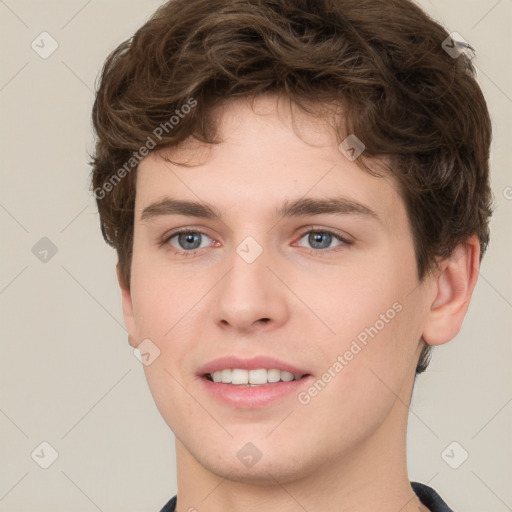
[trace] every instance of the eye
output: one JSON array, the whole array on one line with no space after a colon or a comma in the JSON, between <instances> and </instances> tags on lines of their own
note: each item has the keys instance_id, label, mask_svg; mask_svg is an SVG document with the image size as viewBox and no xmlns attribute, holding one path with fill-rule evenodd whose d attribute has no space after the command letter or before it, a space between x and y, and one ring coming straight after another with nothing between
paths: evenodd
<instances>
[{"instance_id":1,"label":"eye","mask_svg":"<svg viewBox=\"0 0 512 512\"><path fill-rule=\"evenodd\" d=\"M306 241L314 251L329 252L325 249L332 249L332 242L338 242L334 247L342 245L349 245L352 243L339 235L329 231L323 230L310 230L302 235L299 242L306 238Z\"/></svg>"},{"instance_id":2,"label":"eye","mask_svg":"<svg viewBox=\"0 0 512 512\"><path fill-rule=\"evenodd\" d=\"M183 230L167 237L163 242L169 244L179 252L190 252L209 246L211 243L212 239L202 232L190 230Z\"/></svg>"},{"instance_id":3,"label":"eye","mask_svg":"<svg viewBox=\"0 0 512 512\"><path fill-rule=\"evenodd\" d=\"M212 245L213 239L204 233L200 231L189 229L184 229L165 237L159 244L171 246L176 254L185 255L193 255L198 250ZM302 245L301 242L305 239L306 243L310 245L311 252L315 254L320 253L327 253L338 250L340 250L335 247L351 245L352 242L333 232L326 230L315 230L310 230L302 234L297 245Z\"/></svg>"}]
</instances>

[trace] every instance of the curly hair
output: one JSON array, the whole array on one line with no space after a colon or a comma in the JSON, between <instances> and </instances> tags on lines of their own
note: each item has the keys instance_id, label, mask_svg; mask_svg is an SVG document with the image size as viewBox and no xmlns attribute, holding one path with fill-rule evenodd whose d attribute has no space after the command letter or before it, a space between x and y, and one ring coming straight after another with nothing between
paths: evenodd
<instances>
[{"instance_id":1,"label":"curly hair","mask_svg":"<svg viewBox=\"0 0 512 512\"><path fill-rule=\"evenodd\" d=\"M439 259L448 258L456 246L475 234L479 237L482 258L488 244L492 201L488 165L491 136L491 123L485 100L476 80L470 46L457 45L445 29L409 0L168 0L132 37L118 46L107 58L102 71L93 110L93 124L98 139L92 161L92 188L96 196L103 238L116 249L122 278L129 287L132 256L137 163L150 152L176 145L190 137L212 145L220 142L211 114L212 108L232 98L253 98L266 92L286 96L293 104L314 115L313 105L342 105L344 114L336 129L340 141L351 132L364 142L365 151L356 162L369 173L373 157L386 157L388 172L394 177L409 215L420 281L435 268ZM423 372L430 361L430 347L424 346L416 371Z\"/></svg>"}]
</instances>

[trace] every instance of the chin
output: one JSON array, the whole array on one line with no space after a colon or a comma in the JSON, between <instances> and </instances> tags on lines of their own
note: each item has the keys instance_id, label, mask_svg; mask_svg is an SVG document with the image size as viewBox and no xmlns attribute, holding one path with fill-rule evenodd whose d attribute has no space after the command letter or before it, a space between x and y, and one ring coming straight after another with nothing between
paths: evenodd
<instances>
[{"instance_id":1,"label":"chin","mask_svg":"<svg viewBox=\"0 0 512 512\"><path fill-rule=\"evenodd\" d=\"M262 449L261 458L251 464L243 462L244 454L251 452L251 448L241 449L228 449L221 452L206 454L202 452L199 457L194 455L199 464L210 472L222 478L226 478L232 481L260 485L275 485L297 480L316 470L312 460L309 464L303 458L299 459L291 454L284 453L277 448L269 447ZM255 450L253 455L258 456Z\"/></svg>"}]
</instances>

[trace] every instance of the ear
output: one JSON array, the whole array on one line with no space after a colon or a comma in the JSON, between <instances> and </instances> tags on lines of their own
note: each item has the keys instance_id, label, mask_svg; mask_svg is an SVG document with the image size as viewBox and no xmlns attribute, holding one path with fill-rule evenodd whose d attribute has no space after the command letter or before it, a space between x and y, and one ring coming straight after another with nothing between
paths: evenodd
<instances>
[{"instance_id":1,"label":"ear","mask_svg":"<svg viewBox=\"0 0 512 512\"><path fill-rule=\"evenodd\" d=\"M457 246L450 258L444 260L439 264L440 269L436 275L434 285L434 298L431 303L431 307L423 333L423 338L428 345L441 345L453 339L459 332L470 302L471 296L477 281L480 264L480 246L478 238L475 234L467 241Z\"/></svg>"},{"instance_id":2,"label":"ear","mask_svg":"<svg viewBox=\"0 0 512 512\"><path fill-rule=\"evenodd\" d=\"M130 289L123 278L119 263L116 266L117 279L122 293L122 303L124 322L128 332L128 337L129 343L133 348L137 347L135 323Z\"/></svg>"}]
</instances>

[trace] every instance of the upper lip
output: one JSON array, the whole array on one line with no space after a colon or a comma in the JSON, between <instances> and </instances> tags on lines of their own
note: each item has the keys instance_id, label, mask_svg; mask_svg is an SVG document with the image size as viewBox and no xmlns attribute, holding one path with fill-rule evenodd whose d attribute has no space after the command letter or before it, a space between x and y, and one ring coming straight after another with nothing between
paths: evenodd
<instances>
[{"instance_id":1,"label":"upper lip","mask_svg":"<svg viewBox=\"0 0 512 512\"><path fill-rule=\"evenodd\" d=\"M198 370L198 375L203 376L220 370L229 369L245 369L249 370L258 369L278 369L282 371L287 371L293 374L305 375L310 373L306 370L298 367L275 358L264 356L256 356L249 358L241 358L234 356L226 356L210 361L200 368Z\"/></svg>"}]
</instances>

